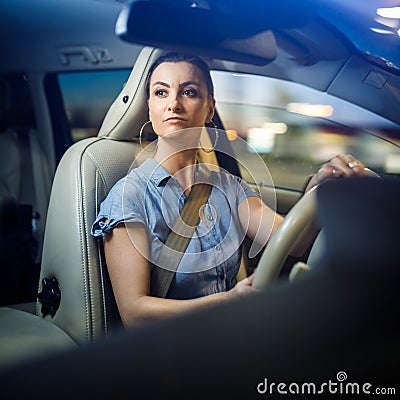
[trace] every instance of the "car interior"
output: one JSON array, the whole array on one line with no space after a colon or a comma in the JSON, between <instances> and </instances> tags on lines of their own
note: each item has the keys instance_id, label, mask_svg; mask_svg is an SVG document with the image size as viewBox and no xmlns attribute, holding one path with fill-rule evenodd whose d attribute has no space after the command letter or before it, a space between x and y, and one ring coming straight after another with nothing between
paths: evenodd
<instances>
[{"instance_id":1,"label":"car interior","mask_svg":"<svg viewBox=\"0 0 400 400\"><path fill-rule=\"evenodd\" d=\"M124 364L141 377L131 381L122 374L120 391L136 386L145 393L151 383L139 366L153 346L158 350L148 357L159 377L169 365L159 360L163 356L183 366L176 375L186 379L185 389L196 383L190 377L196 367L183 360L177 345L161 347L179 327L178 340L201 366L204 347L190 347L190 339L201 341L207 328L223 335L247 323L255 329L261 327L253 342L246 331L234 333L224 347L225 360L217 365L230 371L239 362L247 367L246 379L251 381L251 362L240 355L234 364L225 346L234 347L242 336L255 354L257 343L267 341L253 361L259 375L266 361L260 357L268 352L277 371L317 373L324 350L333 361L332 368L322 369L328 374L341 366L332 347L336 326L347 362L355 368L362 365L361 346L371 346L371 361L383 366L385 373L393 368L397 329L393 317L396 303L393 284L396 279L394 240L399 214L395 203L400 169L400 42L389 35L380 34L370 29L383 29L386 17L369 21L377 6L371 2L331 0L325 2L284 0L267 5L255 0L223 1L131 0L68 0L54 7L51 0L9 0L0 4L1 53L0 72L0 248L5 256L2 263L0 322L0 372L10 386L16 382L10 378L19 372L30 383L20 391L33 388L37 361L52 379L48 387L65 386L62 380L66 369L77 385L98 385L92 393L107 393L105 371L101 369L97 352L104 352L104 360L112 362L117 353ZM259 286L271 288L256 299L195 315L132 332L125 337L109 279L101 242L92 238L90 231L101 203L113 185L132 168L133 162L146 157L139 134L148 117L144 80L153 61L167 50L187 51L202 56L210 66L217 91L216 123L220 133L220 151L201 154L201 159L242 177L261 192L263 200L287 218L275 238L260 255L244 258L244 276L258 267L256 279ZM355 185L335 181L304 195L303 190L308 178L325 160L344 150L366 159L372 176ZM290 368L279 359L277 341L285 328L299 329L298 341L314 340L313 365L302 369L308 348L284 336L292 352L298 351ZM287 256L298 235L317 213L323 230L304 258L295 259ZM284 122L289 132L273 132L273 150L258 150L257 136L266 119L272 124ZM299 112L297 97L308 106L331 98L336 112L318 119ZM346 330L352 337L349 343L356 346L356 338L371 327L366 321L371 315L385 326L381 347L371 344L382 339L375 330L352 351L346 344ZM105 94L93 95L86 74L114 72L118 77L108 95L108 80L92 81ZM286 83L296 95L292 97L279 86L273 99L267 100L272 87L266 85L266 79ZM92 371L83 377L71 366L88 362ZM85 106L77 111L67 102L76 95L70 81L82 92L73 100ZM373 268L378 264L387 265L388 282ZM179 380L166 378L164 387L174 393ZM396 0L379 0L379 7L398 7ZM247 178L259 163L269 163L267 173L263 169ZM194 27L182 33L182 20ZM89 124L94 108L103 110ZM146 143L154 140L154 132L146 132ZM248 253L252 242L245 240L244 246ZM130 361L128 350L139 357ZM366 365L365 372L372 374L371 364ZM280 319L280 313L287 313L288 320ZM375 281L377 290L368 297ZM150 334L160 342L150 343ZM361 264L366 266L366 272L358 271ZM360 295L352 286L360 284ZM241 141L230 138L239 133ZM354 302L347 310L345 301ZM253 306L259 314L248 312ZM167 332L164 340L159 329ZM211 379L211 370L204 373Z\"/></svg>"}]
</instances>

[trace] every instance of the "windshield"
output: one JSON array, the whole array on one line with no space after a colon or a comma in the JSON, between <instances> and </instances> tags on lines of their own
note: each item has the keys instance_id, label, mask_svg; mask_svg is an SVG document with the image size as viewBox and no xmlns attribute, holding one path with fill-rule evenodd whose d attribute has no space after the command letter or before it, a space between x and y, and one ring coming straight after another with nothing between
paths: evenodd
<instances>
[{"instance_id":1,"label":"windshield","mask_svg":"<svg viewBox=\"0 0 400 400\"><path fill-rule=\"evenodd\" d=\"M324 162L341 153L350 153L362 160L372 169L381 174L396 175L400 173L400 127L393 123L366 110L326 94L294 83L259 76L213 71L218 111L239 160L255 158L258 153L267 165L273 178L275 185L298 190L302 189L306 177L314 172ZM258 183L263 182L264 178L255 171L251 172ZM241 172L245 179L251 180L244 169ZM238 136L245 141L235 140Z\"/></svg>"}]
</instances>

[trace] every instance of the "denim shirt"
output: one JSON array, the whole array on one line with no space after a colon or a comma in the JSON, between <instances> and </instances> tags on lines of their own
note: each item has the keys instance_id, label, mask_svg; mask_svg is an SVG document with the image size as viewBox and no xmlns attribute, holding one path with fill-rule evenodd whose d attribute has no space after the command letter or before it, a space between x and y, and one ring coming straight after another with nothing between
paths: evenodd
<instances>
[{"instance_id":1,"label":"denim shirt","mask_svg":"<svg viewBox=\"0 0 400 400\"><path fill-rule=\"evenodd\" d=\"M200 221L179 264L176 274L166 298L189 299L229 290L240 265L241 257L241 244L245 236L239 220L237 209L239 204L249 196L260 196L242 180L223 170L208 170L208 182L213 186L208 200L200 214ZM100 206L100 210L91 232L94 237L104 236L120 223L137 222L143 224L147 231L150 253L150 268L161 263L158 256L175 221L186 199L183 189L174 177L152 158L147 158L139 167L132 170L123 178L116 183ZM198 170L195 175L195 182L199 174Z\"/></svg>"}]
</instances>

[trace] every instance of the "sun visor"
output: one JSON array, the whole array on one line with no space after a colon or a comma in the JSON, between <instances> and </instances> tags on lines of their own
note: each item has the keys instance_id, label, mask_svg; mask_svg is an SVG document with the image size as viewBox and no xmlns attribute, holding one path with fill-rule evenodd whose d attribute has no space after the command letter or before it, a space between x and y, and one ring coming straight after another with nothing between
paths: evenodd
<instances>
[{"instance_id":1,"label":"sun visor","mask_svg":"<svg viewBox=\"0 0 400 400\"><path fill-rule=\"evenodd\" d=\"M227 23L226 19L222 18L220 13L210 8L207 2L147 0L136 0L125 6L119 15L116 25L116 34L123 40L138 44L183 52L195 53L201 56L257 65L266 65L275 59L277 55L277 46L273 32L269 28L249 29L245 26L241 26L237 18L231 18L231 23ZM221 17L224 23L220 23Z\"/></svg>"}]
</instances>

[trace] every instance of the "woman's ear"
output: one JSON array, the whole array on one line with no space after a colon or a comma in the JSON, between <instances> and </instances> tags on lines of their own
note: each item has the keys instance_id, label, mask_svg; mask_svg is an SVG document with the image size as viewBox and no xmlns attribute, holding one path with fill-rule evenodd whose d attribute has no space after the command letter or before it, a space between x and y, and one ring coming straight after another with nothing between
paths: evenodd
<instances>
[{"instance_id":1,"label":"woman's ear","mask_svg":"<svg viewBox=\"0 0 400 400\"><path fill-rule=\"evenodd\" d=\"M206 122L208 123L211 122L212 118L213 118L215 110L215 105L216 103L214 97L210 102L209 109L210 107L209 112L207 116Z\"/></svg>"}]
</instances>

